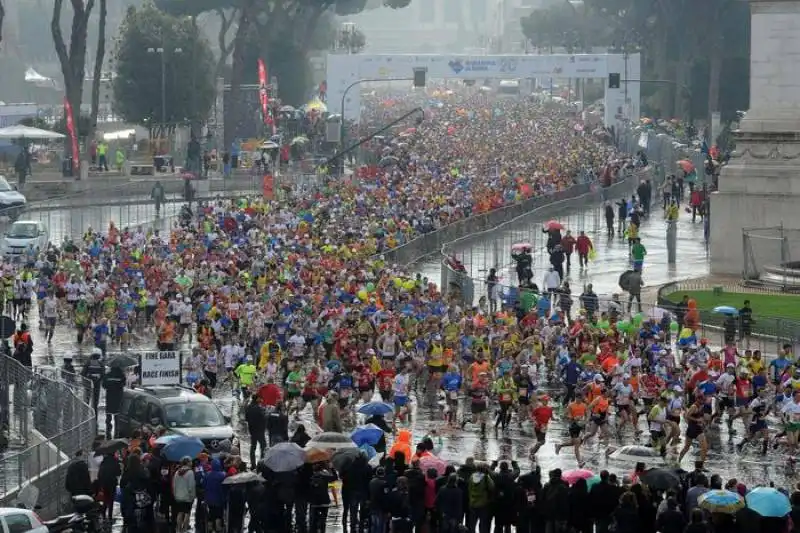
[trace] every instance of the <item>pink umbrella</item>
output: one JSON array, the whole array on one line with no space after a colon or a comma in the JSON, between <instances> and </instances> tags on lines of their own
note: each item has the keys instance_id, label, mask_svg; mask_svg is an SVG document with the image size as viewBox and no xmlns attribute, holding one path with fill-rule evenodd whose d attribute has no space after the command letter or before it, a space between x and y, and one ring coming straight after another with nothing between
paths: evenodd
<instances>
[{"instance_id":1,"label":"pink umbrella","mask_svg":"<svg viewBox=\"0 0 800 533\"><path fill-rule=\"evenodd\" d=\"M433 455L429 455L422 457L419 461L419 467L423 472L427 472L427 470L432 469L436 470L438 475L443 475L447 467L447 463L441 459Z\"/></svg>"},{"instance_id":2,"label":"pink umbrella","mask_svg":"<svg viewBox=\"0 0 800 533\"><path fill-rule=\"evenodd\" d=\"M562 473L562 479L570 485L572 485L580 479L588 480L590 478L594 476L594 474L592 471L584 469L576 469L572 470L566 471Z\"/></svg>"},{"instance_id":3,"label":"pink umbrella","mask_svg":"<svg viewBox=\"0 0 800 533\"><path fill-rule=\"evenodd\" d=\"M544 225L547 230L560 230L564 229L564 228L563 224L562 224L556 220L551 220L547 222Z\"/></svg>"}]
</instances>

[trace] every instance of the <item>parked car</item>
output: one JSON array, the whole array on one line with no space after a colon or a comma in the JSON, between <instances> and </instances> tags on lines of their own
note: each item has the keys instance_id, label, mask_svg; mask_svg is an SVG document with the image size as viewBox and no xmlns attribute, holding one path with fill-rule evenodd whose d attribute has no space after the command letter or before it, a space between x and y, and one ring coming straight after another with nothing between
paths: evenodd
<instances>
[{"instance_id":1,"label":"parked car","mask_svg":"<svg viewBox=\"0 0 800 533\"><path fill-rule=\"evenodd\" d=\"M18 191L16 186L9 184L4 175L0 175L0 216L5 216L15 221L23 211L26 205L26 197Z\"/></svg>"},{"instance_id":2,"label":"parked car","mask_svg":"<svg viewBox=\"0 0 800 533\"><path fill-rule=\"evenodd\" d=\"M48 529L43 523L36 513L30 510L12 507L10 508L0 508L0 532L5 533L48 533Z\"/></svg>"},{"instance_id":3,"label":"parked car","mask_svg":"<svg viewBox=\"0 0 800 533\"><path fill-rule=\"evenodd\" d=\"M49 232L47 227L42 221L18 220L12 224L4 234L0 243L0 253L5 256L22 256L32 247L34 251L46 250L49 242Z\"/></svg>"},{"instance_id":4,"label":"parked car","mask_svg":"<svg viewBox=\"0 0 800 533\"><path fill-rule=\"evenodd\" d=\"M235 435L230 423L230 417L225 416L216 405L206 396L186 387L175 385L165 386L137 387L124 389L120 412L116 415L115 437L130 438L134 430L146 425L166 427L170 433L199 438L211 452L219 451L219 443L225 440L230 441Z\"/></svg>"}]
</instances>

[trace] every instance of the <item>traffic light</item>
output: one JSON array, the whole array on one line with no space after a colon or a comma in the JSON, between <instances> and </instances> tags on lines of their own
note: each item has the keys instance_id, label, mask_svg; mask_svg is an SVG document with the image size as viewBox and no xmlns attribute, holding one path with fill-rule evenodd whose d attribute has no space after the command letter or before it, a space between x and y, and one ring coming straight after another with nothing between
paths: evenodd
<instances>
[{"instance_id":1,"label":"traffic light","mask_svg":"<svg viewBox=\"0 0 800 533\"><path fill-rule=\"evenodd\" d=\"M418 67L413 69L414 75L414 87L426 87L426 80L427 68L422 67Z\"/></svg>"},{"instance_id":2,"label":"traffic light","mask_svg":"<svg viewBox=\"0 0 800 533\"><path fill-rule=\"evenodd\" d=\"M619 89L621 85L621 78L620 73L609 73L608 78L608 88L613 89Z\"/></svg>"}]
</instances>

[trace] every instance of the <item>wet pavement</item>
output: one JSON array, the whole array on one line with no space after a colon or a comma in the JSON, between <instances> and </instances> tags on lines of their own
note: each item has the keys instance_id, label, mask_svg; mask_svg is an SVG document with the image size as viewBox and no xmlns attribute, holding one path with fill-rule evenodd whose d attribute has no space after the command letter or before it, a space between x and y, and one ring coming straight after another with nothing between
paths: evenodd
<instances>
[{"instance_id":1,"label":"wet pavement","mask_svg":"<svg viewBox=\"0 0 800 533\"><path fill-rule=\"evenodd\" d=\"M675 265L668 265L666 245L666 223L659 208L643 221L639 235L648 252L644 263L643 278L646 287L659 286L672 281L701 277L710 273L703 236L703 224L699 218L693 224L690 217L683 211L677 225L677 260ZM618 283L619 276L631 267L627 241L618 235L610 237L606 230L602 209L598 208L567 212L558 218L576 237L581 230L591 239L597 252L597 258L584 270L579 269L577 254L572 254L572 268L567 277L574 295L582 292L583 284L592 283L595 292L602 298L621 292ZM490 268L497 268L500 283L516 284L516 277L510 255L514 243L530 243L533 247L533 281L540 286L550 263L545 246L546 238L542 231L542 221L518 225L492 235L454 246L451 250L475 280L484 280ZM411 267L438 284L441 278L441 254L433 254ZM484 282L475 281L475 299L486 293Z\"/></svg>"},{"instance_id":2,"label":"wet pavement","mask_svg":"<svg viewBox=\"0 0 800 533\"><path fill-rule=\"evenodd\" d=\"M515 458L524 471L532 466L529 453L534 438L528 422L520 429L514 421L509 431L496 433L490 428L482 438L476 428L468 424L464 431L445 428L439 408L421 407L415 401L411 427L415 442L436 429L443 437L442 459L461 462L468 457L489 461L501 458ZM665 244L665 225L658 212L643 223L641 235L648 252L644 273L646 285L655 285L679 278L702 276L708 272L701 222L693 224L685 217L678 222L678 265L667 267ZM564 216L565 225L575 231L586 230L598 249L598 257L583 274L573 265L573 283L593 282L597 294L606 295L617 291L617 278L628 266L627 244L617 238L608 238L597 210L589 210ZM783 455L772 455L762 458L754 448L737 455L724 424L721 430L709 432L711 444L707 468L726 477L735 477L749 485L769 478L779 484L788 482L794 473L785 466ZM88 345L81 350L77 347L73 330L68 324L58 324L52 344L48 345L37 327L38 320L35 309L29 321L34 332L34 365L61 365L64 356L88 351ZM620 442L613 437L608 445L599 443L596 438L582 449L587 468L596 471L606 468L619 473L631 472L638 457L609 458L608 453L623 444L638 443L628 428ZM566 424L557 417L550 425L547 443L539 450L536 460L543 470L559 467L566 470L578 467L571 449L566 448L557 456L554 445L567 437ZM479 277L497 247L486 241L456 249L475 276ZM239 436L247 436L247 431L240 419L238 405L230 393L218 391L215 400L224 412L232 414ZM62 212L58 220L69 220L77 216L82 220L94 220L93 226L101 228L113 214L100 207L78 214ZM504 232L502 250L510 250L511 241L542 233L540 223ZM438 258L418 264L418 270L438 282ZM541 280L547 260L541 245L536 247L535 280ZM153 348L153 339L135 337L134 348ZM681 464L683 468L690 469L698 450L693 448ZM138 220L145 221L147 210L143 210L140 218L114 220L120 225L133 224ZM333 525L339 518L340 508L332 508L329 521ZM242 440L241 451L244 457L249 456L249 443L246 438ZM304 423L311 426L311 412L307 409L302 418ZM544 385L543 389L555 395L559 393L558 387ZM737 443L745 429L737 420ZM502 274L512 280L513 274L506 268ZM650 464L659 464L661 459L645 459ZM333 526L328 531L340 532L339 526ZM642 420L640 427L646 431L646 423ZM168 224L167 216L159 223ZM83 358L77 356L76 367ZM667 459L674 461L673 453ZM644 437L639 444L646 444Z\"/></svg>"}]
</instances>

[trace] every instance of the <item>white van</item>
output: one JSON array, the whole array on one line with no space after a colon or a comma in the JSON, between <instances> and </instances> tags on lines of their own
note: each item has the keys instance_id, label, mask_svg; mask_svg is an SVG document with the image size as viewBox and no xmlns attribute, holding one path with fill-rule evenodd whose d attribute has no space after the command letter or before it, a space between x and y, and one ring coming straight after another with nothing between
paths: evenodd
<instances>
[{"instance_id":1,"label":"white van","mask_svg":"<svg viewBox=\"0 0 800 533\"><path fill-rule=\"evenodd\" d=\"M49 234L47 226L42 221L36 221L18 220L12 224L4 234L0 243L0 254L9 257L18 257L24 255L27 250L31 247L36 251L46 250L49 242Z\"/></svg>"}]
</instances>

